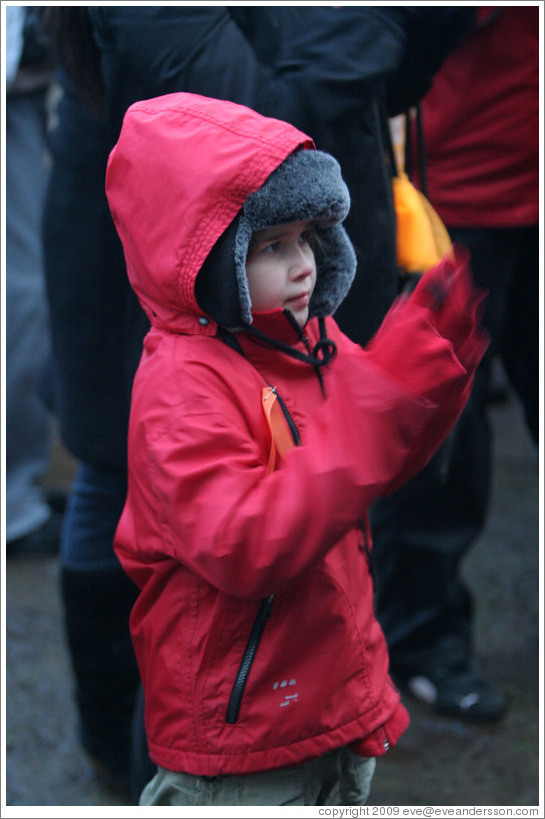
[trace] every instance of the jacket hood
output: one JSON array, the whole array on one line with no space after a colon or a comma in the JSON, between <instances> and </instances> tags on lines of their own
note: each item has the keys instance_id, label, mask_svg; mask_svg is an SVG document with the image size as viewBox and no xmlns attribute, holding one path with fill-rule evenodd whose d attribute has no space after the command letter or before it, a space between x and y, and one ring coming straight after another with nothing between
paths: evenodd
<instances>
[{"instance_id":1,"label":"jacket hood","mask_svg":"<svg viewBox=\"0 0 545 819\"><path fill-rule=\"evenodd\" d=\"M295 152L304 151L329 160L303 163L304 167L326 169L342 182L336 160L315 150L313 140L289 123L263 116L242 105L186 93L176 93L136 103L127 110L119 139L109 158L106 177L106 191L112 215L123 245L129 280L152 324L172 331L214 334L216 322L236 326L238 317L247 322L250 309L241 256L256 221L252 215L251 198L282 163ZM350 202L346 190L346 202L338 204L319 223L321 229L340 238L346 283L332 288L334 295L315 312L330 312L349 289L355 270L355 255L339 221L345 216ZM196 294L196 280L206 260L202 278L212 294L209 304ZM327 265L328 290L339 265ZM242 208L249 199L246 216Z\"/></svg>"}]
</instances>

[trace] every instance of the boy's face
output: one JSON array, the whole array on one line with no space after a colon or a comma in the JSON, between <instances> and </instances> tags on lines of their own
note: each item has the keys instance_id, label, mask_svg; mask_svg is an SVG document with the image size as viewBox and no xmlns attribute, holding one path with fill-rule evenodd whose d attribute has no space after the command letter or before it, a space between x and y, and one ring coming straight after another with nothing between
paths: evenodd
<instances>
[{"instance_id":1,"label":"boy's face","mask_svg":"<svg viewBox=\"0 0 545 819\"><path fill-rule=\"evenodd\" d=\"M310 299L316 283L316 266L313 248L314 230L311 222L295 222L258 231L252 237L247 258L246 269L253 312L257 312L278 309L289 309L300 326L304 326L308 318Z\"/></svg>"}]
</instances>

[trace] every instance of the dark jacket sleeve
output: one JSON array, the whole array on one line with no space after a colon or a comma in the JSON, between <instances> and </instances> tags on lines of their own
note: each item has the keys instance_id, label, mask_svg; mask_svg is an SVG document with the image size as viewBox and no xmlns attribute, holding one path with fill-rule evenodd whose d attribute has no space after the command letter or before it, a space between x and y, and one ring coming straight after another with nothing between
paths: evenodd
<instances>
[{"instance_id":1,"label":"dark jacket sleeve","mask_svg":"<svg viewBox=\"0 0 545 819\"><path fill-rule=\"evenodd\" d=\"M387 77L390 97L395 108L415 101L429 88L434 73L469 27L476 11L471 7L375 7L260 6L256 7L180 6L90 6L89 10L96 40L102 52L102 65L110 107L118 132L125 109L136 100L181 90L234 100L288 120L298 117L298 126L313 133L323 113L330 119L356 112Z\"/></svg>"},{"instance_id":2,"label":"dark jacket sleeve","mask_svg":"<svg viewBox=\"0 0 545 819\"><path fill-rule=\"evenodd\" d=\"M446 58L461 42L466 34L472 29L477 17L477 7L444 6L427 8L423 6L415 7L398 6L383 9L381 13L386 14L401 30L404 43L402 59L389 79L387 86L389 114L392 116L405 111L419 101L431 87L434 76Z\"/></svg>"},{"instance_id":3,"label":"dark jacket sleeve","mask_svg":"<svg viewBox=\"0 0 545 819\"><path fill-rule=\"evenodd\" d=\"M230 8L231 15L254 47L258 56L269 65L273 65L284 83L292 83L298 90L298 101L310 114L309 129L324 111L330 117L346 115L350 109L354 112L386 82L392 115L402 111L419 100L431 85L434 75L450 52L454 50L474 21L477 9L470 7L352 6L334 7L300 6L296 7L269 6L265 7L246 6Z\"/></svg>"},{"instance_id":4,"label":"dark jacket sleeve","mask_svg":"<svg viewBox=\"0 0 545 819\"><path fill-rule=\"evenodd\" d=\"M133 102L179 91L186 91L222 99L229 99L255 108L259 97L259 89L268 87L272 70L257 60L255 51L225 7L207 6L144 6L94 6L89 8L95 39L102 53L102 68L113 140L117 139L125 111Z\"/></svg>"}]
</instances>

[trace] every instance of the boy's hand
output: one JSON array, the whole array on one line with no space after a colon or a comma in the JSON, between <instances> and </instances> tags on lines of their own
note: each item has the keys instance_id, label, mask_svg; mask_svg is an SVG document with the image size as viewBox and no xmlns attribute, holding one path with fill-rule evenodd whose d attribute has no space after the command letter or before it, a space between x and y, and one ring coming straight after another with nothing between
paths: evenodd
<instances>
[{"instance_id":1,"label":"boy's hand","mask_svg":"<svg viewBox=\"0 0 545 819\"><path fill-rule=\"evenodd\" d=\"M469 253L463 248L454 248L439 264L423 275L412 294L399 297L387 314L377 333L366 347L369 357L412 394L433 396L450 377L458 376L464 381L473 374L488 345L488 337L480 324L484 293L475 289L469 269Z\"/></svg>"},{"instance_id":2,"label":"boy's hand","mask_svg":"<svg viewBox=\"0 0 545 819\"><path fill-rule=\"evenodd\" d=\"M472 367L476 349L482 350L482 343L488 343L485 333L480 324L484 310L486 291L476 289L470 272L470 259L468 251L463 247L455 245L450 253L435 267L422 276L409 299L412 303L430 310L432 314L430 318L438 333L451 342L456 355L464 367Z\"/></svg>"}]
</instances>

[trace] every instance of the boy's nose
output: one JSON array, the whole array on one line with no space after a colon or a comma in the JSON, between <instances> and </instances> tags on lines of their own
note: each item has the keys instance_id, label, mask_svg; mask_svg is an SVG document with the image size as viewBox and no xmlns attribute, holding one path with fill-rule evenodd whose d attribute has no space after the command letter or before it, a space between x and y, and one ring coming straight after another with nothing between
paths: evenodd
<instances>
[{"instance_id":1,"label":"boy's nose","mask_svg":"<svg viewBox=\"0 0 545 819\"><path fill-rule=\"evenodd\" d=\"M302 278L313 273L315 265L313 257L310 257L308 253L307 254L301 246L296 248L290 267L290 274L293 279Z\"/></svg>"}]
</instances>

